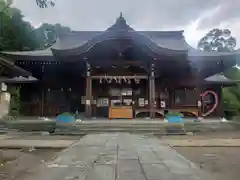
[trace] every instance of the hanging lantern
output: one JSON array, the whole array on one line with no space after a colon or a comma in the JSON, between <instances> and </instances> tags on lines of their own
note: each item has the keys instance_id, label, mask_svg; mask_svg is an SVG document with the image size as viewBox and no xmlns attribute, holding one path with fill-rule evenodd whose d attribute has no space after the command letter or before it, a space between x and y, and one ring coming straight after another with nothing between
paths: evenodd
<instances>
[{"instance_id":1,"label":"hanging lantern","mask_svg":"<svg viewBox=\"0 0 240 180\"><path fill-rule=\"evenodd\" d=\"M73 91L71 90L73 89L69 88L69 92Z\"/></svg>"},{"instance_id":2,"label":"hanging lantern","mask_svg":"<svg viewBox=\"0 0 240 180\"><path fill-rule=\"evenodd\" d=\"M100 84L104 83L102 82L102 78L100 78L99 82L100 80Z\"/></svg>"},{"instance_id":3,"label":"hanging lantern","mask_svg":"<svg viewBox=\"0 0 240 180\"><path fill-rule=\"evenodd\" d=\"M127 83L130 84L131 84L131 79L128 79Z\"/></svg>"},{"instance_id":4,"label":"hanging lantern","mask_svg":"<svg viewBox=\"0 0 240 180\"><path fill-rule=\"evenodd\" d=\"M50 88L48 88L48 92L50 92Z\"/></svg>"},{"instance_id":5,"label":"hanging lantern","mask_svg":"<svg viewBox=\"0 0 240 180\"><path fill-rule=\"evenodd\" d=\"M63 88L61 88L61 91L63 91Z\"/></svg>"}]
</instances>

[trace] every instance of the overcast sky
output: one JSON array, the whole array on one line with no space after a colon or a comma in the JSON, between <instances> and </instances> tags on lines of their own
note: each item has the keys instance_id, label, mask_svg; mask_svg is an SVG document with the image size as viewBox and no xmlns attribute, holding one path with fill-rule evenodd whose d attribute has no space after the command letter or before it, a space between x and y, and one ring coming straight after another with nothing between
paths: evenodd
<instances>
[{"instance_id":1,"label":"overcast sky","mask_svg":"<svg viewBox=\"0 0 240 180\"><path fill-rule=\"evenodd\" d=\"M34 26L38 26L42 23L60 23L69 27L74 30L104 30L114 23L120 12L122 12L129 25L136 30L184 30L186 39L190 45L195 46L198 40L207 32L213 28L229 28L232 32L233 36L236 37L239 42L237 46L240 47L240 0L160 0L56 0L56 6L46 9L40 9L36 4L36 0L14 0L14 5L21 10L26 19L31 22Z\"/></svg>"}]
</instances>

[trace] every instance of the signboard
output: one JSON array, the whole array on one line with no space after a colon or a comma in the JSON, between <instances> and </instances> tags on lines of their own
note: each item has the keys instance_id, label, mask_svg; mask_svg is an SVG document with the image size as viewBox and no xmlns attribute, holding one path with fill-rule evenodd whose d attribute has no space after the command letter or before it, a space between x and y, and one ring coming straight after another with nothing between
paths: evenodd
<instances>
[{"instance_id":1,"label":"signboard","mask_svg":"<svg viewBox=\"0 0 240 180\"><path fill-rule=\"evenodd\" d=\"M108 98L98 98L97 101L97 107L105 107L109 105L109 101Z\"/></svg>"}]
</instances>

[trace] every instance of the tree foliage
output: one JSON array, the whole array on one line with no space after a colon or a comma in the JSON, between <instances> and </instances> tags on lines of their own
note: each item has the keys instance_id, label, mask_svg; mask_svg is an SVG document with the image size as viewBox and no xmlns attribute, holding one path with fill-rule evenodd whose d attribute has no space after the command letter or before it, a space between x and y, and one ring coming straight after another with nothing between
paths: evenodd
<instances>
[{"instance_id":1,"label":"tree foliage","mask_svg":"<svg viewBox=\"0 0 240 180\"><path fill-rule=\"evenodd\" d=\"M46 8L50 6L54 6L55 4L54 0L36 0L37 5L41 8Z\"/></svg>"},{"instance_id":2,"label":"tree foliage","mask_svg":"<svg viewBox=\"0 0 240 180\"><path fill-rule=\"evenodd\" d=\"M201 50L206 51L211 51L226 52L230 52L234 50L236 46L236 39L231 35L231 31L227 29L214 29L209 32L203 37L200 40L198 44L198 48Z\"/></svg>"},{"instance_id":3,"label":"tree foliage","mask_svg":"<svg viewBox=\"0 0 240 180\"><path fill-rule=\"evenodd\" d=\"M34 49L38 46L35 40L37 38L36 37L34 33L34 29L29 22L24 21L22 16L21 11L15 8L14 8L9 7L0 13L0 51L24 50L30 50ZM0 9L4 9L4 7L8 7L3 0L1 0L0 3Z\"/></svg>"},{"instance_id":4,"label":"tree foliage","mask_svg":"<svg viewBox=\"0 0 240 180\"><path fill-rule=\"evenodd\" d=\"M69 33L71 31L70 28L63 26L59 24L55 24L55 25L45 23L35 30L35 31L39 46L40 49L44 49L51 46L51 45L55 43L57 38L62 34Z\"/></svg>"},{"instance_id":5,"label":"tree foliage","mask_svg":"<svg viewBox=\"0 0 240 180\"><path fill-rule=\"evenodd\" d=\"M30 23L23 20L23 16L19 9L13 8L7 5L4 0L0 0L0 51L20 51L25 50L44 49L52 45L60 34L71 32L70 28L57 24L53 25L45 23L40 26L40 27L36 29L32 27ZM50 3L50 1L46 1L46 3ZM43 1L39 2L37 3L43 3Z\"/></svg>"},{"instance_id":6,"label":"tree foliage","mask_svg":"<svg viewBox=\"0 0 240 180\"><path fill-rule=\"evenodd\" d=\"M240 84L236 84L238 85L232 87L226 88L224 88L223 93L223 97L224 103L226 108L232 109L236 109L237 113L240 114ZM240 70L237 68L235 67L230 69L225 72L224 71L225 76L231 79L239 81L240 79Z\"/></svg>"}]
</instances>

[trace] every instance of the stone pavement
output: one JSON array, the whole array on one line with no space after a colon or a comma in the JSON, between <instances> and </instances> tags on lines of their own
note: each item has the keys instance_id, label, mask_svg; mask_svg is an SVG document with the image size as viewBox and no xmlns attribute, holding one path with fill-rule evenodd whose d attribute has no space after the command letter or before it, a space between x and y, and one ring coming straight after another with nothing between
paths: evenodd
<instances>
[{"instance_id":1,"label":"stone pavement","mask_svg":"<svg viewBox=\"0 0 240 180\"><path fill-rule=\"evenodd\" d=\"M224 138L226 139L216 138L212 139L208 138L210 139L193 139L189 140L185 139L165 139L164 141L172 147L240 147L240 139L230 139Z\"/></svg>"},{"instance_id":2,"label":"stone pavement","mask_svg":"<svg viewBox=\"0 0 240 180\"><path fill-rule=\"evenodd\" d=\"M103 134L97 134L87 135L59 154L58 158L48 163L42 164L38 167L28 172L29 176L25 178L28 180L89 180L204 180L214 180L207 173L203 172L194 165L165 144L162 141L155 137L150 135L135 135L127 133L105 133Z\"/></svg>"},{"instance_id":3,"label":"stone pavement","mask_svg":"<svg viewBox=\"0 0 240 180\"><path fill-rule=\"evenodd\" d=\"M25 148L33 147L38 148L50 148L48 149L55 148L60 149L69 147L70 145L74 143L74 140L33 140L15 139L0 139L0 148L18 149Z\"/></svg>"}]
</instances>

